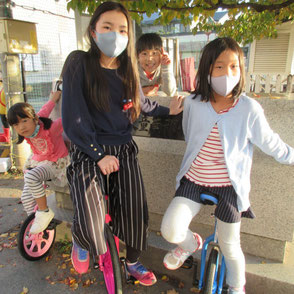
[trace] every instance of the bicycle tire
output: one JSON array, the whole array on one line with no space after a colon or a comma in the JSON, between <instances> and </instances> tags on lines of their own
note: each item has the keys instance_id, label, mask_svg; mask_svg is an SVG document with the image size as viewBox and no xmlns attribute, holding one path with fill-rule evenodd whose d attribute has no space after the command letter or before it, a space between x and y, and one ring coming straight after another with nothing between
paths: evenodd
<instances>
[{"instance_id":1,"label":"bicycle tire","mask_svg":"<svg viewBox=\"0 0 294 294\"><path fill-rule=\"evenodd\" d=\"M102 255L103 269L103 274L106 288L109 294L122 294L122 282L121 267L120 262L114 237L110 228L106 223L105 225L105 237L107 248L107 252Z\"/></svg>"},{"instance_id":2,"label":"bicycle tire","mask_svg":"<svg viewBox=\"0 0 294 294\"><path fill-rule=\"evenodd\" d=\"M210 294L215 293L212 291L216 289L212 288L214 287L214 283L216 270L216 266L219 253L219 248L215 246L211 249L211 250L208 261L206 271L204 282L204 286L203 289L202 294Z\"/></svg>"},{"instance_id":3,"label":"bicycle tire","mask_svg":"<svg viewBox=\"0 0 294 294\"><path fill-rule=\"evenodd\" d=\"M38 238L35 240L29 232L31 226L35 217L35 212L34 214L29 215L21 226L20 231L18 237L18 249L21 255L26 259L30 261L35 261L39 260L48 255L48 254L54 243L56 235L56 228L51 229L47 229L42 232L38 234Z\"/></svg>"}]
</instances>

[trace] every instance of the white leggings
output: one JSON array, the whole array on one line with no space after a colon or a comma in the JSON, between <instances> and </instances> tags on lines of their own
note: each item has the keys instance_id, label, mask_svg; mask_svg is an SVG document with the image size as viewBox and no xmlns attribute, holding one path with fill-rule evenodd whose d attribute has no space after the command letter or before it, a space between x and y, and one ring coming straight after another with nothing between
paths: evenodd
<instances>
[{"instance_id":1,"label":"white leggings","mask_svg":"<svg viewBox=\"0 0 294 294\"><path fill-rule=\"evenodd\" d=\"M43 184L46 181L51 179L55 177L50 166L44 164L39 166L25 172L24 177L24 186L23 191L21 197L22 203L27 214L30 215L34 210L36 203L35 198L39 198L46 195L45 190Z\"/></svg>"},{"instance_id":2,"label":"white leggings","mask_svg":"<svg viewBox=\"0 0 294 294\"><path fill-rule=\"evenodd\" d=\"M183 197L175 197L173 199L164 215L161 226L161 231L162 235L168 242L176 244L185 250L193 252L197 248L197 244L192 232L189 228L190 223L195 215L200 211L202 205L187 198ZM235 223L227 223L223 222L218 219L217 224L218 241L222 252L225 258L227 270L226 282L230 287L241 288L245 285L245 259L240 244L240 226L241 222Z\"/></svg>"}]
</instances>

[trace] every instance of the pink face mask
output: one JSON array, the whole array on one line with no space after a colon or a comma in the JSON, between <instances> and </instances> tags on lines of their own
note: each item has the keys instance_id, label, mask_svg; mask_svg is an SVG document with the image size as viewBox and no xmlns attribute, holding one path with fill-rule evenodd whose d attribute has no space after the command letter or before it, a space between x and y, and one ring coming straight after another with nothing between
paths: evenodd
<instances>
[{"instance_id":1,"label":"pink face mask","mask_svg":"<svg viewBox=\"0 0 294 294\"><path fill-rule=\"evenodd\" d=\"M211 77L211 86L214 91L218 94L225 97L232 92L232 91L239 82L240 80L240 72L235 76L227 76L227 75L216 77ZM210 84L210 76L208 76L208 80Z\"/></svg>"}]
</instances>

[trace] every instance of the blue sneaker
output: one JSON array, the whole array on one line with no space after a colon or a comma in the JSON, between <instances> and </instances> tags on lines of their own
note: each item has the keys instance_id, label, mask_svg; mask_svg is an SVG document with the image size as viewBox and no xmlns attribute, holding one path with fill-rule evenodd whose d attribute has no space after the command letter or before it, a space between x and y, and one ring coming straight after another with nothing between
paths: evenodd
<instances>
[{"instance_id":1,"label":"blue sneaker","mask_svg":"<svg viewBox=\"0 0 294 294\"><path fill-rule=\"evenodd\" d=\"M147 270L139 261L135 262L137 263L131 264L126 263L127 269L128 274L138 280L140 284L144 285L145 286L150 286L154 285L157 281L157 280L153 272L149 270Z\"/></svg>"},{"instance_id":2,"label":"blue sneaker","mask_svg":"<svg viewBox=\"0 0 294 294\"><path fill-rule=\"evenodd\" d=\"M83 249L80 247L73 241L72 251L71 255L71 259L74 269L80 274L86 273L88 271L89 265L89 253L88 251Z\"/></svg>"}]
</instances>

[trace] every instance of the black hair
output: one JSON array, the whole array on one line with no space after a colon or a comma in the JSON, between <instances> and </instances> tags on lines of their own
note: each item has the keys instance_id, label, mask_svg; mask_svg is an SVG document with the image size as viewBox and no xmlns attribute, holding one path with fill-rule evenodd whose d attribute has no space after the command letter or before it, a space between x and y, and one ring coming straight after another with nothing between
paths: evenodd
<instances>
[{"instance_id":1,"label":"black hair","mask_svg":"<svg viewBox=\"0 0 294 294\"><path fill-rule=\"evenodd\" d=\"M44 125L44 130L50 129L51 125L52 125L52 121L50 118L42 117L38 117L35 112L34 108L28 103L22 102L12 105L9 109L7 115L7 119L10 126L12 126L17 123L19 122L19 118L27 118L32 119L36 121L39 119ZM18 136L18 140L17 144L19 144L23 142L24 138L23 136L19 135Z\"/></svg>"},{"instance_id":2,"label":"black hair","mask_svg":"<svg viewBox=\"0 0 294 294\"><path fill-rule=\"evenodd\" d=\"M127 47L117 58L119 66L117 70L118 75L122 81L124 90L122 100L127 98L132 99L133 107L129 110L132 121L135 121L139 116L141 108L140 106L139 81L139 76L137 64L137 59L135 54L133 30L132 25L132 21L126 8L122 4L115 2L107 1L98 6L93 15L90 21L87 31L88 38L90 42L90 48L86 55L85 61L86 73L86 89L91 103L100 111L109 111L109 93L108 84L105 79L100 63L100 59L101 53L92 36L95 31L96 24L102 14L109 11L115 11L122 12L126 17L128 24L128 43Z\"/></svg>"},{"instance_id":3,"label":"black hair","mask_svg":"<svg viewBox=\"0 0 294 294\"><path fill-rule=\"evenodd\" d=\"M237 54L239 59L240 75L240 80L238 84L234 88L232 91L232 95L234 99L238 97L241 93L243 89L245 81L244 64L244 55L242 50L238 44L234 39L228 37L224 37L215 39L206 45L203 49L202 54L200 60L199 66L195 80L195 90L191 92L195 95L195 99L197 95L201 95L201 100L207 102L211 99L215 100L212 88L208 78L208 76L212 77L211 76L215 62L221 53L227 50L231 50Z\"/></svg>"},{"instance_id":4,"label":"black hair","mask_svg":"<svg viewBox=\"0 0 294 294\"><path fill-rule=\"evenodd\" d=\"M163 44L161 37L156 33L147 33L142 35L141 35L139 39L137 40L136 45L137 57L142 51L146 50L149 50L156 49L160 51L162 50Z\"/></svg>"}]
</instances>

